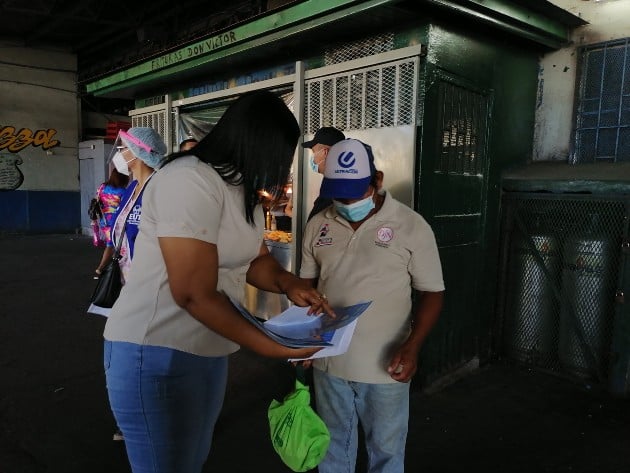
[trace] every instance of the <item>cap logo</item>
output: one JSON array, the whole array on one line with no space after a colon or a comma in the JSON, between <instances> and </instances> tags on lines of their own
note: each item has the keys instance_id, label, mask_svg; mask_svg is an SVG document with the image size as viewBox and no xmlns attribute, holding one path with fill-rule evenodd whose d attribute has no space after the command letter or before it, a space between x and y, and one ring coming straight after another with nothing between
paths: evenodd
<instances>
[{"instance_id":1,"label":"cap logo","mask_svg":"<svg viewBox=\"0 0 630 473\"><path fill-rule=\"evenodd\" d=\"M337 161L339 165L342 169L335 170L335 173L347 173L358 174L358 171L355 169L348 169L355 165L356 160L352 151L342 152L339 156Z\"/></svg>"}]
</instances>

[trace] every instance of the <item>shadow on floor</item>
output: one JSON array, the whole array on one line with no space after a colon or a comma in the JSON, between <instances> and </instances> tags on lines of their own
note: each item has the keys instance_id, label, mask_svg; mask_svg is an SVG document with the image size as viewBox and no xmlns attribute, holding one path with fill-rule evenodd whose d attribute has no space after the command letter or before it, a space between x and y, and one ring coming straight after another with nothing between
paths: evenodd
<instances>
[{"instance_id":1,"label":"shadow on floor","mask_svg":"<svg viewBox=\"0 0 630 473\"><path fill-rule=\"evenodd\" d=\"M32 237L0 237L0 302L0 473L130 473L123 444L111 441L115 426L107 403L102 364L102 317L84 315L93 286L92 273L101 256L86 237L64 236ZM492 473L630 473L630 401L614 398L596 388L506 363L497 363L484 367L434 393L421 392L418 385L412 388L411 414L406 461L407 472L460 473L465 470ZM230 358L230 378L224 407L216 432L214 444L203 472L240 473L290 472L271 448L265 410L273 398L282 398L293 386L293 371L289 364L240 351ZM364 471L365 455L361 454L358 471Z\"/></svg>"}]
</instances>

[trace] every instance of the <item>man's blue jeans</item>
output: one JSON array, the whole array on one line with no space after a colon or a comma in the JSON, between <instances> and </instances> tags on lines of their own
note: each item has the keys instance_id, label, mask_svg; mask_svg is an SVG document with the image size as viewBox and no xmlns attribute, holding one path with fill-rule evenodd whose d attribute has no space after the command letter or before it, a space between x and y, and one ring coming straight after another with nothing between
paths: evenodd
<instances>
[{"instance_id":1,"label":"man's blue jeans","mask_svg":"<svg viewBox=\"0 0 630 473\"><path fill-rule=\"evenodd\" d=\"M348 381L330 375L314 368L314 388L317 412L326 424L331 434L331 441L327 454L318 467L319 473L355 473L358 438L358 421L360 421L365 434L369 473L400 473L404 471L405 446L408 428L409 406L409 383L373 384Z\"/></svg>"},{"instance_id":2,"label":"man's blue jeans","mask_svg":"<svg viewBox=\"0 0 630 473\"><path fill-rule=\"evenodd\" d=\"M137 345L131 343L104 341L104 365L110 404L117 423L123 434L129 460L134 473L200 473L209 453L214 427L222 406L227 382L227 357L203 357L163 347Z\"/></svg>"}]
</instances>

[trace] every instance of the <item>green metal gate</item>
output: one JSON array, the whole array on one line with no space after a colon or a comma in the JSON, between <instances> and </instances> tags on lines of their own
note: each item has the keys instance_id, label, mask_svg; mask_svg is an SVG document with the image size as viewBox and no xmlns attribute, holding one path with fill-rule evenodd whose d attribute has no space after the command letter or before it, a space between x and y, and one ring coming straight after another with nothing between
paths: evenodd
<instances>
[{"instance_id":1,"label":"green metal gate","mask_svg":"<svg viewBox=\"0 0 630 473\"><path fill-rule=\"evenodd\" d=\"M438 69L430 74L427 82L422 151L418 200L420 212L429 222L434 230L440 253L446 288L444 309L421 355L424 379L428 383L480 357L480 339L483 304L480 300L481 264L485 234L489 158L488 154L489 128L493 98L493 91L479 89L465 79Z\"/></svg>"}]
</instances>

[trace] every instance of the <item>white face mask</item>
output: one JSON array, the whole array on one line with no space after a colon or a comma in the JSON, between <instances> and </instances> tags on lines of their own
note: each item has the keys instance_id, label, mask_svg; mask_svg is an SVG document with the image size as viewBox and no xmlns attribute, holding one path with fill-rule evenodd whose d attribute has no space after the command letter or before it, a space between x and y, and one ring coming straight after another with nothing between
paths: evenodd
<instances>
[{"instance_id":1,"label":"white face mask","mask_svg":"<svg viewBox=\"0 0 630 473\"><path fill-rule=\"evenodd\" d=\"M128 166L128 162L124 158L120 152L116 152L112 159L113 164L118 172L129 177L130 171ZM136 159L135 156L130 162Z\"/></svg>"}]
</instances>

